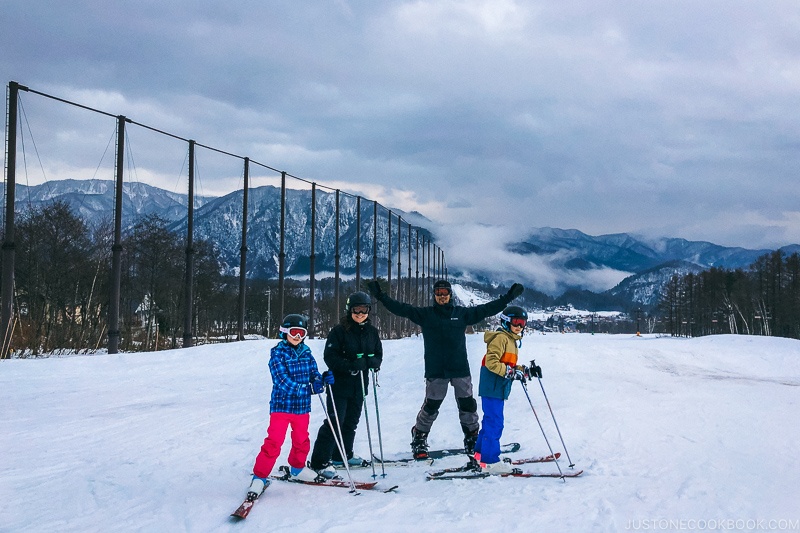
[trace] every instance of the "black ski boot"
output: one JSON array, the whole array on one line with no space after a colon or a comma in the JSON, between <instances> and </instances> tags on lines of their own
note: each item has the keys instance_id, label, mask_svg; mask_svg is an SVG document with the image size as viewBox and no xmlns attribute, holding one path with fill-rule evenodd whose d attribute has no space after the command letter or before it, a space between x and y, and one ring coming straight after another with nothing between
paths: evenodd
<instances>
[{"instance_id":1,"label":"black ski boot","mask_svg":"<svg viewBox=\"0 0 800 533\"><path fill-rule=\"evenodd\" d=\"M478 429L471 431L466 428L462 427L465 436L464 439L464 449L466 454L471 457L474 455L474 447L476 443L479 431Z\"/></svg>"},{"instance_id":2,"label":"black ski boot","mask_svg":"<svg viewBox=\"0 0 800 533\"><path fill-rule=\"evenodd\" d=\"M419 431L413 426L411 430L412 437L412 441L410 444L412 449L412 453L415 460L423 460L428 459L428 448L427 439L428 433Z\"/></svg>"}]
</instances>

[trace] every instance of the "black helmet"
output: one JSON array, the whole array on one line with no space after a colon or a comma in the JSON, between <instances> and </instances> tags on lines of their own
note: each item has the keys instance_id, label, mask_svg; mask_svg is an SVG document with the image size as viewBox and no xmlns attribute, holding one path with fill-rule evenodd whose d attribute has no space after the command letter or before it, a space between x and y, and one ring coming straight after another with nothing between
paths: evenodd
<instances>
[{"instance_id":1,"label":"black helmet","mask_svg":"<svg viewBox=\"0 0 800 533\"><path fill-rule=\"evenodd\" d=\"M500 315L501 325L504 330L510 331L510 326L512 319L517 318L517 319L521 318L527 322L528 316L527 312L523 308L519 306L507 306L504 310Z\"/></svg>"},{"instance_id":2,"label":"black helmet","mask_svg":"<svg viewBox=\"0 0 800 533\"><path fill-rule=\"evenodd\" d=\"M287 314L284 318L281 324L280 329L280 335L279 335L281 339L286 339L286 334L290 328L296 327L303 328L307 331L308 329L308 320L305 316L298 314Z\"/></svg>"},{"instance_id":3,"label":"black helmet","mask_svg":"<svg viewBox=\"0 0 800 533\"><path fill-rule=\"evenodd\" d=\"M360 292L351 293L348 297L345 304L345 312L350 315L351 309L355 306L366 306L371 309L371 298L367 293L358 291Z\"/></svg>"},{"instance_id":4,"label":"black helmet","mask_svg":"<svg viewBox=\"0 0 800 533\"><path fill-rule=\"evenodd\" d=\"M438 288L445 288L449 290L453 290L452 289L450 282L446 280L442 279L443 280L438 280L434 283L433 288L434 290Z\"/></svg>"}]
</instances>

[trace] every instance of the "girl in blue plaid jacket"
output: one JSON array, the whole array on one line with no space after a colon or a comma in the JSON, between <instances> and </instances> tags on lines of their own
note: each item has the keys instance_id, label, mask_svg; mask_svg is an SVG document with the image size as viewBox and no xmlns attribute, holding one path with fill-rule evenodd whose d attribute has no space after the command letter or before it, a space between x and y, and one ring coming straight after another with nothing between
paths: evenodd
<instances>
[{"instance_id":1,"label":"girl in blue plaid jacket","mask_svg":"<svg viewBox=\"0 0 800 533\"><path fill-rule=\"evenodd\" d=\"M287 315L280 329L282 339L270 352L269 368L273 383L270 404L270 419L266 438L257 456L253 470L253 479L250 492L260 493L278 457L288 429L291 425L291 448L288 458L291 476L303 481L315 481L317 473L306 467L306 459L310 450L310 442L308 430L311 406L311 395L323 393L325 384L333 383L333 376L328 371L321 375L309 347L304 342L307 332L306 318L301 315Z\"/></svg>"}]
</instances>

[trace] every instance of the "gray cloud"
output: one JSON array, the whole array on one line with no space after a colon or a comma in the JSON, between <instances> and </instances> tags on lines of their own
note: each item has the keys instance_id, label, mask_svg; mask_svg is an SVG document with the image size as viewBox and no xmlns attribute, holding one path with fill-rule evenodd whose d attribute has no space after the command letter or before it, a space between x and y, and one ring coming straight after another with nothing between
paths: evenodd
<instances>
[{"instance_id":1,"label":"gray cloud","mask_svg":"<svg viewBox=\"0 0 800 533\"><path fill-rule=\"evenodd\" d=\"M800 241L799 181L800 137L800 9L792 2L705 1L615 1L517 2L506 0L279 2L238 2L223 6L215 2L28 2L4 1L0 32L2 77L242 155L311 180L337 183L353 190L366 190L441 222L576 228L590 234L628 231L689 238L748 247L777 246ZM24 94L27 115L40 146L48 179L93 176L114 125ZM132 130L139 179L174 189L180 175L185 147ZM239 187L239 164L201 153L204 189L212 194Z\"/></svg>"}]
</instances>

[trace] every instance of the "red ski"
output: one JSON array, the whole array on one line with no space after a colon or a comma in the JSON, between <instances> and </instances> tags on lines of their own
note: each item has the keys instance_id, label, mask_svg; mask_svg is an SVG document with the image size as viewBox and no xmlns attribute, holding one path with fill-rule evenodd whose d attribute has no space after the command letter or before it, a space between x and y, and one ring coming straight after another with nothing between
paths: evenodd
<instances>
[{"instance_id":1,"label":"red ski","mask_svg":"<svg viewBox=\"0 0 800 533\"><path fill-rule=\"evenodd\" d=\"M512 460L511 463L515 465L519 465L523 464L534 463L551 462L557 460L561 456L561 452L557 452L553 455L519 459Z\"/></svg>"},{"instance_id":2,"label":"red ski","mask_svg":"<svg viewBox=\"0 0 800 533\"><path fill-rule=\"evenodd\" d=\"M444 480L467 479L473 479L484 478L492 476L505 477L518 477L527 478L538 477L559 478L576 477L582 474L584 470L565 472L563 475L559 473L551 473L515 472L499 474L495 474L478 471L462 471L456 472L430 472L427 476L427 480Z\"/></svg>"},{"instance_id":3,"label":"red ski","mask_svg":"<svg viewBox=\"0 0 800 533\"><path fill-rule=\"evenodd\" d=\"M273 479L295 483L316 486L321 486L345 488L350 489L352 488L349 482L343 479L330 479L320 478L316 481L303 481L295 479L291 479L289 476L289 468L285 466L280 466L280 475L269 476ZM354 482L355 488L358 490L371 490L377 485L377 481L373 482Z\"/></svg>"},{"instance_id":4,"label":"red ski","mask_svg":"<svg viewBox=\"0 0 800 533\"><path fill-rule=\"evenodd\" d=\"M269 481L267 483L261 493L262 494L255 495L255 493L248 493L247 497L237 510L233 512L230 516L232 520L237 521L245 519L248 515L250 511L255 503L263 494L266 489L269 485Z\"/></svg>"}]
</instances>

